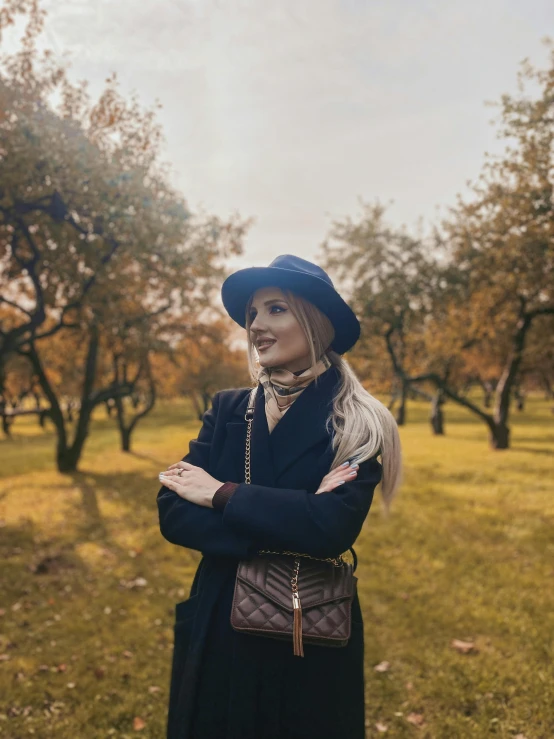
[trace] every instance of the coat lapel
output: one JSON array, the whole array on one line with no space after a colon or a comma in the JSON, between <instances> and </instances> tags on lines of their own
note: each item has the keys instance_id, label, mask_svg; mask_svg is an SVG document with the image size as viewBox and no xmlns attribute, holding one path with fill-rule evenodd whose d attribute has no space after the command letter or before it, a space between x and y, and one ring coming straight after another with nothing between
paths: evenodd
<instances>
[{"instance_id":1,"label":"coat lapel","mask_svg":"<svg viewBox=\"0 0 554 739\"><path fill-rule=\"evenodd\" d=\"M313 382L303 391L269 434L265 410L265 400L263 388L260 383L257 390L251 441L251 483L272 487L277 485L278 478L300 457L312 446L329 436L325 423L330 412L336 384L339 378L338 369L331 367L319 377L318 387ZM247 423L244 419L249 397L248 392L234 410L232 422L228 422L227 427L237 441L237 451L240 445L241 454L236 453L237 473L241 473L240 480L244 480L244 455Z\"/></svg>"},{"instance_id":2,"label":"coat lapel","mask_svg":"<svg viewBox=\"0 0 554 739\"><path fill-rule=\"evenodd\" d=\"M270 435L270 448L273 454L274 473L277 478L312 446L326 438L330 439L330 435L325 426L326 421L331 409L335 387L338 380L338 369L331 367L319 377L318 386L313 382L304 390L277 424Z\"/></svg>"}]
</instances>

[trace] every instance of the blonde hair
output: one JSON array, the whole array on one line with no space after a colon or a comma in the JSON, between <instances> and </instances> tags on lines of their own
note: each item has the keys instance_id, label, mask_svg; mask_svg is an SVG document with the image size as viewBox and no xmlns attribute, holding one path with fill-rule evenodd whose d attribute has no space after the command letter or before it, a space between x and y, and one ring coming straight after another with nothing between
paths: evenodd
<instances>
[{"instance_id":1,"label":"blonde hair","mask_svg":"<svg viewBox=\"0 0 554 739\"><path fill-rule=\"evenodd\" d=\"M289 290L282 289L291 310L306 335L310 349L311 366L315 365L322 355L326 354L332 365L338 368L341 379L333 400L333 406L327 422L327 429L332 424L333 430L332 447L336 454L330 469L334 469L354 457L359 464L380 454L383 471L381 483L381 494L386 514L401 482L402 470L402 453L397 424L390 411L376 398L365 389L346 360L330 348L335 332L329 318L312 303ZM255 385L263 368L257 363L255 349L250 330L250 310L253 298L252 294L246 306L246 322L248 367L252 381ZM317 383L318 376L313 381Z\"/></svg>"}]
</instances>

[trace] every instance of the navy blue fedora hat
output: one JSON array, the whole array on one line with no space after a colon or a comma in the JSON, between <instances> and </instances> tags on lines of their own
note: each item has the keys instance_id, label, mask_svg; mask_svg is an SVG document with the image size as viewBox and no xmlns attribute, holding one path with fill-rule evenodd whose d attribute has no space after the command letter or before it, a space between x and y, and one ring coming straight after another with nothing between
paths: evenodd
<instances>
[{"instance_id":1,"label":"navy blue fedora hat","mask_svg":"<svg viewBox=\"0 0 554 739\"><path fill-rule=\"evenodd\" d=\"M320 266L296 256L285 254L275 258L268 267L252 267L239 270L230 275L223 283L221 293L224 306L232 319L242 327L246 328L246 305L251 295L260 287L274 286L290 290L308 300L320 309L330 320L335 330L335 337L330 348L339 354L343 354L356 343L360 335L360 324L354 312L336 290L330 277Z\"/></svg>"}]
</instances>

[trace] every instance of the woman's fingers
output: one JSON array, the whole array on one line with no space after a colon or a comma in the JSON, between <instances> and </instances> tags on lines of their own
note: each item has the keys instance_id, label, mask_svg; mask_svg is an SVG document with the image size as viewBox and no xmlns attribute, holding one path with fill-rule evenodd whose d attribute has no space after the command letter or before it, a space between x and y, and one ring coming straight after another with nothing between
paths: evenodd
<instances>
[{"instance_id":1,"label":"woman's fingers","mask_svg":"<svg viewBox=\"0 0 554 739\"><path fill-rule=\"evenodd\" d=\"M182 461L179 461L169 466L168 469L172 469L180 467L184 469L190 469L194 467L191 463Z\"/></svg>"},{"instance_id":2,"label":"woman's fingers","mask_svg":"<svg viewBox=\"0 0 554 739\"><path fill-rule=\"evenodd\" d=\"M357 468L344 467L340 467L334 470L324 477L320 486L316 493L329 492L348 481L356 478L357 474Z\"/></svg>"},{"instance_id":3,"label":"woman's fingers","mask_svg":"<svg viewBox=\"0 0 554 739\"><path fill-rule=\"evenodd\" d=\"M342 480L350 479L354 476L350 473L357 472L358 465L352 466L348 465L342 465L328 473L324 480L330 481L335 483Z\"/></svg>"},{"instance_id":4,"label":"woman's fingers","mask_svg":"<svg viewBox=\"0 0 554 739\"><path fill-rule=\"evenodd\" d=\"M195 466L188 462L180 461L173 464L168 467L164 472L164 474L177 474L179 471L181 469L189 471L195 468Z\"/></svg>"}]
</instances>

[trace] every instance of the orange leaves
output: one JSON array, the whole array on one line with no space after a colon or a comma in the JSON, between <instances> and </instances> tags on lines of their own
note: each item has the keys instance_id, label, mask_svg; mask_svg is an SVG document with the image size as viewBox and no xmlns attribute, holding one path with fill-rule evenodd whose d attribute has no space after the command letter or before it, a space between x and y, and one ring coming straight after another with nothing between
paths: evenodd
<instances>
[{"instance_id":1,"label":"orange leaves","mask_svg":"<svg viewBox=\"0 0 554 739\"><path fill-rule=\"evenodd\" d=\"M378 672L386 672L388 671L390 667L390 663L387 661L382 661L374 667L374 670Z\"/></svg>"},{"instance_id":2,"label":"orange leaves","mask_svg":"<svg viewBox=\"0 0 554 739\"><path fill-rule=\"evenodd\" d=\"M424 717L421 713L411 712L406 716L406 720L411 724L415 726L420 727L424 724Z\"/></svg>"},{"instance_id":3,"label":"orange leaves","mask_svg":"<svg viewBox=\"0 0 554 739\"><path fill-rule=\"evenodd\" d=\"M474 652L478 651L475 646L474 642L462 640L454 638L450 643L452 648L463 654L466 654L470 652Z\"/></svg>"}]
</instances>

